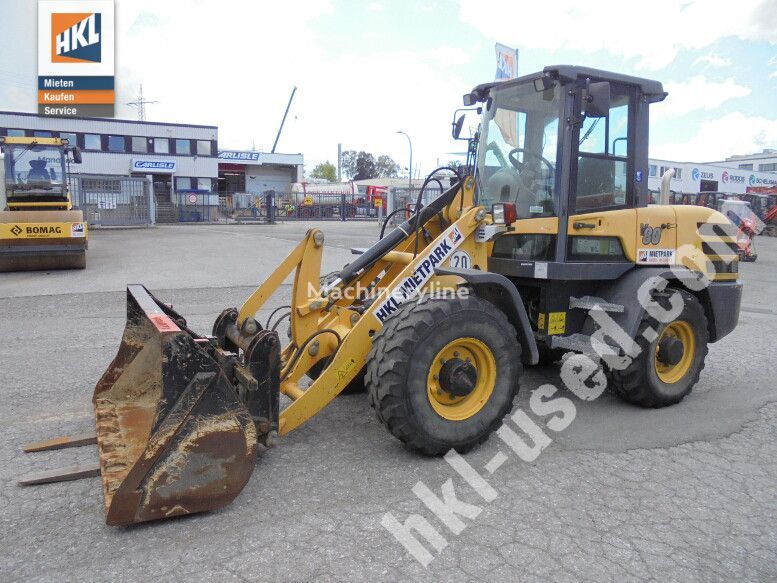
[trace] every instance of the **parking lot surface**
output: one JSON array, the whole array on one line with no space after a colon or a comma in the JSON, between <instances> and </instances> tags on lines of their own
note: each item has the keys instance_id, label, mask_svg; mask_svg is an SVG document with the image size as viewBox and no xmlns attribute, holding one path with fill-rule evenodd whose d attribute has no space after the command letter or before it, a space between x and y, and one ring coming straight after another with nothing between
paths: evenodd
<instances>
[{"instance_id":1,"label":"parking lot surface","mask_svg":"<svg viewBox=\"0 0 777 583\"><path fill-rule=\"evenodd\" d=\"M125 528L109 528L104 524L101 487L98 478L22 489L14 481L25 472L97 460L94 447L23 455L20 445L48 437L93 431L91 396L95 383L116 352L124 325L125 284L143 283L182 314L193 328L206 334L222 308L238 305L277 265L311 225L289 223L275 226L178 226L92 232L86 271L0 274L0 422L4 430L0 448L0 578L5 581L272 580L405 580L638 581L654 579L673 581L774 580L777 576L777 350L777 239L758 238L758 262L740 265L745 292L739 326L729 337L710 347L707 365L694 392L678 406L650 411L627 405L608 393L589 403L574 399L577 417L564 432L549 434L553 442L531 464L522 461L496 436L464 458L483 475L496 494L488 502L442 459L420 457L408 451L379 424L363 395L342 396L260 459L250 482L233 504L217 512ZM323 271L332 271L351 259L349 248L368 246L378 235L375 223L318 223L327 236ZM424 517L445 540L440 551L419 536L433 559L424 567L380 524L388 511L401 522L414 513ZM449 478L459 499L478 508L458 535L433 515L412 492L419 480L438 495ZM530 392L548 382L564 391L556 367L527 368L517 406L527 411ZM499 451L507 453L506 461L492 474L483 469ZM277 296L262 314L286 300Z\"/></svg>"}]
</instances>

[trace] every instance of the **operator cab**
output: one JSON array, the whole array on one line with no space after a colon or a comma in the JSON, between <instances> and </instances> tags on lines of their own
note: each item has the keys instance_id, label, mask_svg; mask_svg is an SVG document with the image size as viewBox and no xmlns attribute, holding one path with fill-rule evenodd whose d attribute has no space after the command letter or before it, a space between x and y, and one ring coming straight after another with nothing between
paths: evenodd
<instances>
[{"instance_id":1,"label":"operator cab","mask_svg":"<svg viewBox=\"0 0 777 583\"><path fill-rule=\"evenodd\" d=\"M4 185L8 208L18 209L44 205L49 206L62 204L63 208L69 204L66 176L66 153L72 151L75 163L80 163L80 152L75 148L67 148L67 141L56 138L10 138L0 138L3 155Z\"/></svg>"},{"instance_id":2,"label":"operator cab","mask_svg":"<svg viewBox=\"0 0 777 583\"><path fill-rule=\"evenodd\" d=\"M507 81L480 85L463 98L465 106L483 103L483 117L478 138L476 169L478 203L488 208L500 203L514 203L517 217L526 226L543 227L531 229L537 236L506 240L510 245L520 244L523 248L510 253L511 258L565 262L576 250L568 248L567 230L575 215L642 207L650 203L647 182L648 158L648 105L666 97L660 82L576 66L551 66L538 73ZM495 248L494 255L499 256L501 251Z\"/></svg>"}]
</instances>

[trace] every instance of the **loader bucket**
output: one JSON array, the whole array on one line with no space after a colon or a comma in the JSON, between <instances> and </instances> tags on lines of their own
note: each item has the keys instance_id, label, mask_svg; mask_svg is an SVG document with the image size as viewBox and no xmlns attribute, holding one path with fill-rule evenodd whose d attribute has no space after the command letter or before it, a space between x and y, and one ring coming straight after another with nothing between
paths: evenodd
<instances>
[{"instance_id":1,"label":"loader bucket","mask_svg":"<svg viewBox=\"0 0 777 583\"><path fill-rule=\"evenodd\" d=\"M227 505L239 494L252 474L257 455L257 434L254 422L212 354L209 341L188 331L181 317L158 301L141 284L127 287L127 322L118 353L96 386L93 398L107 524L124 525L210 510Z\"/></svg>"}]
</instances>

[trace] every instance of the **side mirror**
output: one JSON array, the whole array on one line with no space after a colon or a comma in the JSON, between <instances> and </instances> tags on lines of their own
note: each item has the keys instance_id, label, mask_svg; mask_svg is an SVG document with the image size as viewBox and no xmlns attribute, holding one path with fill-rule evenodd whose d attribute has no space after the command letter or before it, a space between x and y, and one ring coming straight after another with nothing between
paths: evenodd
<instances>
[{"instance_id":1,"label":"side mirror","mask_svg":"<svg viewBox=\"0 0 777 583\"><path fill-rule=\"evenodd\" d=\"M465 94L463 97L463 103L465 107L469 107L473 106L476 102L476 98L473 94L469 93L470 94Z\"/></svg>"},{"instance_id":2,"label":"side mirror","mask_svg":"<svg viewBox=\"0 0 777 583\"><path fill-rule=\"evenodd\" d=\"M585 91L583 95L583 112L586 117L599 118L608 116L610 107L610 82L594 82L596 83L587 82Z\"/></svg>"},{"instance_id":3,"label":"side mirror","mask_svg":"<svg viewBox=\"0 0 777 583\"><path fill-rule=\"evenodd\" d=\"M73 163L77 164L81 164L82 162L82 157L80 148L74 145L71 149L72 154L73 158Z\"/></svg>"},{"instance_id":4,"label":"side mirror","mask_svg":"<svg viewBox=\"0 0 777 583\"><path fill-rule=\"evenodd\" d=\"M463 125L465 114L463 114L452 124L453 126L452 135L454 139L459 139Z\"/></svg>"}]
</instances>

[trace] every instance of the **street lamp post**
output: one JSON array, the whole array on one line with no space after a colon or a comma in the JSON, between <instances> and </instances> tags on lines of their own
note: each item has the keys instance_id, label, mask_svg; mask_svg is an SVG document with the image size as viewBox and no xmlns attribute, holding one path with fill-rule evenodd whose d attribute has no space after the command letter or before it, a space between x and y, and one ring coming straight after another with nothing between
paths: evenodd
<instances>
[{"instance_id":1,"label":"street lamp post","mask_svg":"<svg viewBox=\"0 0 777 583\"><path fill-rule=\"evenodd\" d=\"M395 133L404 135L407 138L409 146L409 175L408 194L409 198L412 194L412 144L411 140L409 136L406 132L400 130Z\"/></svg>"}]
</instances>

